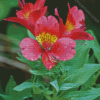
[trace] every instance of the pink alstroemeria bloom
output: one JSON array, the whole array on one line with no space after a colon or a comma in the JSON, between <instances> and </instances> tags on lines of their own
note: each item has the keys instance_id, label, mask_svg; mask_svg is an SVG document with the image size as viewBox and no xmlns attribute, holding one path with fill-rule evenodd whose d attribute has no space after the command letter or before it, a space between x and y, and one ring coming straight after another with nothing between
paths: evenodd
<instances>
[{"instance_id":1,"label":"pink alstroemeria bloom","mask_svg":"<svg viewBox=\"0 0 100 100\"><path fill-rule=\"evenodd\" d=\"M20 44L21 50L22 55L27 59L32 61L36 61L37 60L42 56L42 61L45 67L49 70L53 67L58 60L64 61L72 59L75 55L76 52L74 48L75 48L76 44L77 43L73 40L67 37L60 38L59 36L60 34L59 26L60 26L56 18L50 15L50 16L47 17L43 16L37 20L35 27L35 34L36 40L33 39L28 37L23 39Z\"/></svg>"},{"instance_id":2,"label":"pink alstroemeria bloom","mask_svg":"<svg viewBox=\"0 0 100 100\"><path fill-rule=\"evenodd\" d=\"M37 0L34 5L31 3L25 3L25 0L22 0L22 2L19 0L17 1L19 2L18 5L22 10L16 12L17 17L10 17L3 20L9 21L16 22L24 26L28 29L34 34L34 26L37 20L42 16L44 16L47 10L47 6L43 7L46 0Z\"/></svg>"},{"instance_id":3,"label":"pink alstroemeria bloom","mask_svg":"<svg viewBox=\"0 0 100 100\"><path fill-rule=\"evenodd\" d=\"M86 29L85 22L85 16L82 10L78 10L78 8L79 7L75 6L71 8L70 7L69 2L68 4L69 11L68 14L67 19L65 24L64 26L63 21L60 17L58 13L58 11L56 7L55 10L55 15L57 15L59 19L59 22L61 26L60 27L61 32L60 37L68 37L74 40L94 40L94 37L92 36L88 33L84 31Z\"/></svg>"}]
</instances>

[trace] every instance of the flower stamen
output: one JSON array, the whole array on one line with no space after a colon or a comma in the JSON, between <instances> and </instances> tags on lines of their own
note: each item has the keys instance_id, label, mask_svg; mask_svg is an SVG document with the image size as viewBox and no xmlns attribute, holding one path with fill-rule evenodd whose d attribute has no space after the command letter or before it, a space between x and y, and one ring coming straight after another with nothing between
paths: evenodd
<instances>
[{"instance_id":1,"label":"flower stamen","mask_svg":"<svg viewBox=\"0 0 100 100\"><path fill-rule=\"evenodd\" d=\"M48 33L44 32L40 34L38 35L40 36L36 36L37 41L41 44L43 44L45 42L52 44L56 42L58 38L56 35L51 35L51 34L47 32Z\"/></svg>"}]
</instances>

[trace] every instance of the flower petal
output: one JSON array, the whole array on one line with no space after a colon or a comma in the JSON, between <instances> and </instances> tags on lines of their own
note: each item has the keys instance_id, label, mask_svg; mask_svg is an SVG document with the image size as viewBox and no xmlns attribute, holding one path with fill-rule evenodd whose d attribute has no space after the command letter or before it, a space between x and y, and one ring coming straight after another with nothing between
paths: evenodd
<instances>
[{"instance_id":1,"label":"flower petal","mask_svg":"<svg viewBox=\"0 0 100 100\"><path fill-rule=\"evenodd\" d=\"M88 33L81 29L75 29L71 31L70 34L67 35L67 33L65 36L75 40L94 40L94 37L92 36Z\"/></svg>"},{"instance_id":2,"label":"flower petal","mask_svg":"<svg viewBox=\"0 0 100 100\"><path fill-rule=\"evenodd\" d=\"M26 37L28 38L25 38L21 41L20 46L22 50L21 51L21 52L25 58L29 60L34 61L40 58L41 54L42 54L42 50L38 42L36 40Z\"/></svg>"},{"instance_id":3,"label":"flower petal","mask_svg":"<svg viewBox=\"0 0 100 100\"><path fill-rule=\"evenodd\" d=\"M50 27L53 28L56 24L59 25L57 20L54 16L50 15L47 17L47 22L48 20L47 24L49 28Z\"/></svg>"},{"instance_id":4,"label":"flower petal","mask_svg":"<svg viewBox=\"0 0 100 100\"><path fill-rule=\"evenodd\" d=\"M55 42L55 43L51 49L51 51L55 57L59 60L63 61L72 59L75 55L76 52L74 48L75 48L76 44L75 41L69 38L61 38L56 41L58 42Z\"/></svg>"},{"instance_id":5,"label":"flower petal","mask_svg":"<svg viewBox=\"0 0 100 100\"><path fill-rule=\"evenodd\" d=\"M73 15L72 14L74 13L71 13L69 2L68 4L69 11L68 14L67 19L65 24L66 32L68 32L74 29L75 27L75 23L76 25L75 20ZM76 9L75 8L75 10L76 10Z\"/></svg>"},{"instance_id":6,"label":"flower petal","mask_svg":"<svg viewBox=\"0 0 100 100\"><path fill-rule=\"evenodd\" d=\"M8 17L10 18L6 18L3 20L14 22L16 22L24 26L28 29L34 34L34 27L35 26L31 25L31 23L26 20L20 19L22 18L12 17Z\"/></svg>"},{"instance_id":7,"label":"flower petal","mask_svg":"<svg viewBox=\"0 0 100 100\"><path fill-rule=\"evenodd\" d=\"M80 28L83 25L80 22L83 20L85 21L85 16L82 10L78 10L78 7L77 6L74 6L74 7L70 8L70 6L68 2L68 8L69 8L68 17L67 17L67 21L65 25L66 25L66 27L68 32L68 27L67 27L67 24L68 24L68 19L69 21L72 26L69 25L69 27L71 27L72 29L70 29L70 31L75 28ZM72 27L73 27L73 28Z\"/></svg>"},{"instance_id":8,"label":"flower petal","mask_svg":"<svg viewBox=\"0 0 100 100\"><path fill-rule=\"evenodd\" d=\"M71 15L72 14L78 11L78 7L77 6L73 6L71 9L69 4L68 2L68 7L70 11Z\"/></svg>"},{"instance_id":9,"label":"flower petal","mask_svg":"<svg viewBox=\"0 0 100 100\"><path fill-rule=\"evenodd\" d=\"M25 0L22 0L23 5L25 5Z\"/></svg>"},{"instance_id":10,"label":"flower petal","mask_svg":"<svg viewBox=\"0 0 100 100\"><path fill-rule=\"evenodd\" d=\"M17 1L19 2L18 5L22 10L23 6L23 5L21 1L19 0Z\"/></svg>"},{"instance_id":11,"label":"flower petal","mask_svg":"<svg viewBox=\"0 0 100 100\"><path fill-rule=\"evenodd\" d=\"M74 18L76 23L75 28L79 28L83 25L79 23L83 20L85 21L85 16L82 10L78 10L77 12L73 14ZM76 15L76 16L75 17L75 15Z\"/></svg>"},{"instance_id":12,"label":"flower petal","mask_svg":"<svg viewBox=\"0 0 100 100\"><path fill-rule=\"evenodd\" d=\"M17 17L22 19L26 20L26 19L23 14L22 10L16 12Z\"/></svg>"},{"instance_id":13,"label":"flower petal","mask_svg":"<svg viewBox=\"0 0 100 100\"><path fill-rule=\"evenodd\" d=\"M64 33L65 35L66 30L65 29L65 25L64 27L63 20L60 18L57 8L55 8L55 15L58 16L59 20L59 34L60 32L59 37L60 39L63 35Z\"/></svg>"},{"instance_id":14,"label":"flower petal","mask_svg":"<svg viewBox=\"0 0 100 100\"><path fill-rule=\"evenodd\" d=\"M46 26L48 31L53 35L57 35L55 36L59 37L59 24L57 20L54 16L50 15L47 17L47 26Z\"/></svg>"},{"instance_id":15,"label":"flower petal","mask_svg":"<svg viewBox=\"0 0 100 100\"><path fill-rule=\"evenodd\" d=\"M29 20L34 26L36 22L41 16L44 16L47 10L47 6L45 7L44 8L40 10L36 10L30 13L29 16Z\"/></svg>"},{"instance_id":16,"label":"flower petal","mask_svg":"<svg viewBox=\"0 0 100 100\"><path fill-rule=\"evenodd\" d=\"M48 32L52 35L56 35L58 38L59 34L59 26L58 22L56 18L50 15L50 16L47 17L43 16L38 19L35 26L35 36L38 36L39 34L45 32L43 31Z\"/></svg>"},{"instance_id":17,"label":"flower petal","mask_svg":"<svg viewBox=\"0 0 100 100\"><path fill-rule=\"evenodd\" d=\"M52 57L51 53L48 53L44 52L42 56L42 61L45 67L49 70L56 64L52 61L54 61L53 55Z\"/></svg>"},{"instance_id":18,"label":"flower petal","mask_svg":"<svg viewBox=\"0 0 100 100\"><path fill-rule=\"evenodd\" d=\"M46 0L37 0L34 5L34 9L37 10L42 9L44 5Z\"/></svg>"},{"instance_id":19,"label":"flower petal","mask_svg":"<svg viewBox=\"0 0 100 100\"><path fill-rule=\"evenodd\" d=\"M34 5L31 3L27 3L27 5L26 3L22 9L24 15L25 14L32 12L34 9Z\"/></svg>"}]
</instances>

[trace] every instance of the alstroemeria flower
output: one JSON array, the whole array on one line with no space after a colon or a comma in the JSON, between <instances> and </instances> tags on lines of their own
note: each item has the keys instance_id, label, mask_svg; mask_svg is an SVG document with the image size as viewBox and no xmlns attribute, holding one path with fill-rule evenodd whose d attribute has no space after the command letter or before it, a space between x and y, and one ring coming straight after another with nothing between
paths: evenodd
<instances>
[{"instance_id":1,"label":"alstroemeria flower","mask_svg":"<svg viewBox=\"0 0 100 100\"><path fill-rule=\"evenodd\" d=\"M21 52L24 57L29 60L34 61L38 60L40 57L41 55L42 57L42 61L45 67L49 70L54 66L56 62L60 60L63 61L69 60L73 58L74 57L76 52L74 48L75 48L76 44L77 43L73 40L67 37L61 38L59 38L59 33L60 35L59 28L59 24L56 18L50 15L50 16L47 17L43 16L37 20L35 27L35 34L36 40L32 39L28 37L23 39L20 44L21 50L22 48Z\"/></svg>"},{"instance_id":2,"label":"alstroemeria flower","mask_svg":"<svg viewBox=\"0 0 100 100\"><path fill-rule=\"evenodd\" d=\"M22 0L22 2L19 0L18 0L19 4L18 5L22 10L16 12L17 17L10 17L3 20L9 21L16 22L24 26L28 29L34 34L34 26L37 20L42 16L44 16L47 10L47 6L43 7L45 2L45 0L37 0L34 5L31 3L26 3L24 2L26 1Z\"/></svg>"},{"instance_id":3,"label":"alstroemeria flower","mask_svg":"<svg viewBox=\"0 0 100 100\"><path fill-rule=\"evenodd\" d=\"M78 8L79 7L75 6L71 8L70 7L69 2L68 5L69 10L67 18L65 25L64 26L63 21L60 17L58 13L57 8L55 8L55 15L57 15L59 19L59 22L61 26L59 27L61 28L60 31L61 35L60 33L60 37L67 37L71 38L75 40L94 40L94 37L92 36L88 33L84 31L86 29L85 20L85 16L82 10L78 10Z\"/></svg>"}]
</instances>

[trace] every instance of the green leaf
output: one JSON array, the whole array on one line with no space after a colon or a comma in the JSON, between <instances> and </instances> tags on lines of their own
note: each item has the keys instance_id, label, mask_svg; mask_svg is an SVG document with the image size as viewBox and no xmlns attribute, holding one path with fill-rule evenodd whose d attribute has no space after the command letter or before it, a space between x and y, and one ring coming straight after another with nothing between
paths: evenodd
<instances>
[{"instance_id":1,"label":"green leaf","mask_svg":"<svg viewBox=\"0 0 100 100\"><path fill-rule=\"evenodd\" d=\"M45 89L43 93L49 95L53 94L53 91L46 90Z\"/></svg>"},{"instance_id":2,"label":"green leaf","mask_svg":"<svg viewBox=\"0 0 100 100\"><path fill-rule=\"evenodd\" d=\"M100 64L100 46L97 40L95 35L94 35L93 31L89 30L85 31L89 33L94 37L95 40L90 41L86 41L86 43L89 47L93 49L94 54Z\"/></svg>"},{"instance_id":3,"label":"green leaf","mask_svg":"<svg viewBox=\"0 0 100 100\"><path fill-rule=\"evenodd\" d=\"M67 90L73 88L77 88L75 87L79 86L79 83L64 83L60 86L60 90Z\"/></svg>"},{"instance_id":4,"label":"green leaf","mask_svg":"<svg viewBox=\"0 0 100 100\"><path fill-rule=\"evenodd\" d=\"M35 36L27 29L28 36L31 38L36 40Z\"/></svg>"},{"instance_id":5,"label":"green leaf","mask_svg":"<svg viewBox=\"0 0 100 100\"><path fill-rule=\"evenodd\" d=\"M60 69L62 73L66 73L66 68L62 61L60 61L58 65L59 66L60 64Z\"/></svg>"},{"instance_id":6,"label":"green leaf","mask_svg":"<svg viewBox=\"0 0 100 100\"><path fill-rule=\"evenodd\" d=\"M46 94L44 94L44 97L48 98L45 100L52 100L51 96Z\"/></svg>"},{"instance_id":7,"label":"green leaf","mask_svg":"<svg viewBox=\"0 0 100 100\"><path fill-rule=\"evenodd\" d=\"M53 81L49 83L53 86L54 86L54 87L58 92L59 90L58 81L56 80Z\"/></svg>"},{"instance_id":8,"label":"green leaf","mask_svg":"<svg viewBox=\"0 0 100 100\"><path fill-rule=\"evenodd\" d=\"M25 89L21 91L20 91L17 93L13 95L12 94L12 99L9 100L23 100L32 96L31 94L32 90L33 89Z\"/></svg>"},{"instance_id":9,"label":"green leaf","mask_svg":"<svg viewBox=\"0 0 100 100\"><path fill-rule=\"evenodd\" d=\"M29 89L25 89L25 90L17 92L12 95L9 96L7 95L0 94L0 96L6 100L23 100L32 96L31 94L31 90Z\"/></svg>"},{"instance_id":10,"label":"green leaf","mask_svg":"<svg viewBox=\"0 0 100 100\"><path fill-rule=\"evenodd\" d=\"M59 81L61 81L63 83L65 81L73 83L80 83L80 85L84 84L94 73L100 69L100 64L85 64L84 67L81 68L76 70L71 74L68 73L66 77L65 75L65 78L63 78L61 77Z\"/></svg>"},{"instance_id":11,"label":"green leaf","mask_svg":"<svg viewBox=\"0 0 100 100\"><path fill-rule=\"evenodd\" d=\"M68 61L64 62L65 67L67 64L67 66L71 66L69 71L67 72L70 74L74 72L72 71L76 71L75 70L80 68L83 67L88 57L88 55L90 48L88 46L84 45L82 45L80 49L79 47L76 51L75 57L72 59Z\"/></svg>"},{"instance_id":12,"label":"green leaf","mask_svg":"<svg viewBox=\"0 0 100 100\"><path fill-rule=\"evenodd\" d=\"M18 57L16 57L19 61L24 62L26 62L27 64L26 60L27 62L27 59L23 57L20 53L16 53L20 56ZM19 59L19 57L20 57L20 58Z\"/></svg>"},{"instance_id":13,"label":"green leaf","mask_svg":"<svg viewBox=\"0 0 100 100\"><path fill-rule=\"evenodd\" d=\"M80 90L84 91L85 90L89 90L90 88L91 87L95 85L95 81L97 80L96 77L95 73L94 75L93 75L82 85Z\"/></svg>"},{"instance_id":14,"label":"green leaf","mask_svg":"<svg viewBox=\"0 0 100 100\"><path fill-rule=\"evenodd\" d=\"M47 89L43 91L43 95L49 100L51 100L51 94L53 94L53 91L50 91Z\"/></svg>"},{"instance_id":15,"label":"green leaf","mask_svg":"<svg viewBox=\"0 0 100 100\"><path fill-rule=\"evenodd\" d=\"M98 97L100 96L100 88L95 89L97 88L93 88L93 89L86 91L76 91L68 93L65 95L63 97L69 100L93 100Z\"/></svg>"},{"instance_id":16,"label":"green leaf","mask_svg":"<svg viewBox=\"0 0 100 100\"><path fill-rule=\"evenodd\" d=\"M24 38L28 36L27 33L26 28L25 28L22 26L18 27L14 27L14 23L9 23L7 26L7 36L20 40L20 41ZM13 47L15 47L17 46L13 43L11 43L12 48ZM20 44L19 41L14 41L17 42L19 43L17 44ZM16 25L18 25L17 23Z\"/></svg>"},{"instance_id":17,"label":"green leaf","mask_svg":"<svg viewBox=\"0 0 100 100\"><path fill-rule=\"evenodd\" d=\"M82 84L86 82L94 73L100 69L100 64L85 64L84 67L79 69L80 70L74 71L76 72L72 74L74 75L73 78L70 80L73 82ZM75 75L75 73L76 73L76 74Z\"/></svg>"},{"instance_id":18,"label":"green leaf","mask_svg":"<svg viewBox=\"0 0 100 100\"><path fill-rule=\"evenodd\" d=\"M39 75L43 75L43 73L37 70L29 70L32 74Z\"/></svg>"},{"instance_id":19,"label":"green leaf","mask_svg":"<svg viewBox=\"0 0 100 100\"><path fill-rule=\"evenodd\" d=\"M16 57L19 61L26 63L31 66L30 66L32 69L35 69L36 66L40 66L41 65L41 62L38 61L30 61L25 58L20 53L17 53L19 55L19 57ZM20 57L20 58L19 58Z\"/></svg>"},{"instance_id":20,"label":"green leaf","mask_svg":"<svg viewBox=\"0 0 100 100\"><path fill-rule=\"evenodd\" d=\"M9 4L5 4L5 2L8 2L4 0L0 0L0 8L1 10L0 10L0 23L5 17L7 17L7 15L9 15L10 12L11 10L11 8L9 7ZM5 1L5 2L4 1Z\"/></svg>"},{"instance_id":21,"label":"green leaf","mask_svg":"<svg viewBox=\"0 0 100 100\"><path fill-rule=\"evenodd\" d=\"M43 94L33 94L32 96L33 100L48 100L44 98Z\"/></svg>"},{"instance_id":22,"label":"green leaf","mask_svg":"<svg viewBox=\"0 0 100 100\"><path fill-rule=\"evenodd\" d=\"M7 95L0 94L1 97L4 98L5 100L22 100L22 99L30 96L30 92L29 92L31 90L27 89L29 85L31 85L31 84L26 84L26 85L24 83L25 87L27 87L27 88L21 87L22 91L21 92L17 92L12 89L16 86L16 82L14 80L12 76L10 78L9 82L7 83L7 86L6 86L6 93ZM20 89L18 87L15 88L16 90ZM8 95L10 95L9 97ZM21 86L22 86L22 85ZM28 85L28 86L27 86ZM23 89L22 88L23 88ZM24 89L24 90L23 90Z\"/></svg>"},{"instance_id":23,"label":"green leaf","mask_svg":"<svg viewBox=\"0 0 100 100\"><path fill-rule=\"evenodd\" d=\"M7 95L0 94L0 98L1 96L4 100L12 100L12 97L11 97ZM1 98L0 99L1 100Z\"/></svg>"},{"instance_id":24,"label":"green leaf","mask_svg":"<svg viewBox=\"0 0 100 100\"><path fill-rule=\"evenodd\" d=\"M32 74L37 75L50 75L55 73L52 72L48 72L48 70L41 70L37 69L39 70L29 70ZM43 67L45 66L40 66Z\"/></svg>"},{"instance_id":25,"label":"green leaf","mask_svg":"<svg viewBox=\"0 0 100 100\"><path fill-rule=\"evenodd\" d=\"M95 55L93 54L90 58L88 62L91 63L95 63Z\"/></svg>"},{"instance_id":26,"label":"green leaf","mask_svg":"<svg viewBox=\"0 0 100 100\"><path fill-rule=\"evenodd\" d=\"M11 76L10 79L7 84L6 89L6 94L9 95L13 95L13 94L17 92L12 89L17 85L15 81L14 80L13 76Z\"/></svg>"},{"instance_id":27,"label":"green leaf","mask_svg":"<svg viewBox=\"0 0 100 100\"><path fill-rule=\"evenodd\" d=\"M4 5L9 5L11 7L18 7L18 0L13 0L15 1L11 0L7 0L5 3L7 4Z\"/></svg>"},{"instance_id":28,"label":"green leaf","mask_svg":"<svg viewBox=\"0 0 100 100\"><path fill-rule=\"evenodd\" d=\"M32 88L33 87L33 83L29 82L25 82L15 87L14 90L19 91L21 91L25 89Z\"/></svg>"},{"instance_id":29,"label":"green leaf","mask_svg":"<svg viewBox=\"0 0 100 100\"><path fill-rule=\"evenodd\" d=\"M44 90L40 89L35 83L34 81L33 84L33 93L35 94L39 94L43 93Z\"/></svg>"}]
</instances>

